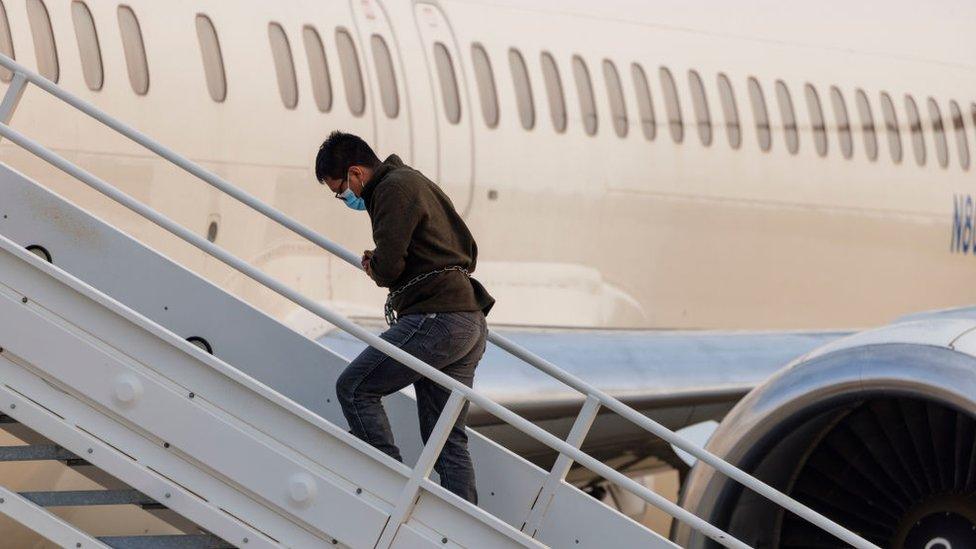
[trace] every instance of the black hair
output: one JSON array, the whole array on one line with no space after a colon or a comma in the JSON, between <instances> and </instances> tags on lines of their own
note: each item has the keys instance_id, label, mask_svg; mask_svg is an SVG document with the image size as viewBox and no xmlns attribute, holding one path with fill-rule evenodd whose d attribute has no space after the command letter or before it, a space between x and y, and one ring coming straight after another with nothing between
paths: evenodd
<instances>
[{"instance_id":1,"label":"black hair","mask_svg":"<svg viewBox=\"0 0 976 549\"><path fill-rule=\"evenodd\" d=\"M334 130L322 144L317 154L315 166L315 174L318 181L323 184L326 177L333 179L345 179L350 166L361 166L373 169L380 165L380 161L370 146L361 138L355 135Z\"/></svg>"}]
</instances>

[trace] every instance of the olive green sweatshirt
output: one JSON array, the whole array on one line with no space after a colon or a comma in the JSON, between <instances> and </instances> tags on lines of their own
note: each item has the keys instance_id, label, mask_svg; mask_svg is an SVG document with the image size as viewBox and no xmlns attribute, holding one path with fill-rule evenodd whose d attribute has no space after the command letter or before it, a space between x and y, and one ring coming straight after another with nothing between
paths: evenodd
<instances>
[{"instance_id":1,"label":"olive green sweatshirt","mask_svg":"<svg viewBox=\"0 0 976 549\"><path fill-rule=\"evenodd\" d=\"M417 170L405 165L397 155L390 155L375 171L361 192L370 216L375 249L369 263L376 285L394 290L418 275L449 266L462 266L471 274L475 269L477 257L476 242L447 195L439 187ZM458 271L448 271L431 276L410 287L394 298L393 305L399 316L415 313L452 312L481 310L487 315L495 300L479 282Z\"/></svg>"}]
</instances>

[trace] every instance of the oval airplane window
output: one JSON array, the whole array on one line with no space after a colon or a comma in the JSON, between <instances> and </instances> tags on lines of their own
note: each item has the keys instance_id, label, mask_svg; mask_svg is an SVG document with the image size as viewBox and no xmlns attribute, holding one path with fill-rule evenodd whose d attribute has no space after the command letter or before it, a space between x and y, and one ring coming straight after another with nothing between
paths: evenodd
<instances>
[{"instance_id":1,"label":"oval airplane window","mask_svg":"<svg viewBox=\"0 0 976 549\"><path fill-rule=\"evenodd\" d=\"M703 83L698 73L691 69L688 74L689 82L693 101L692 103L696 116L698 131L701 143L706 146L710 145L712 141L712 124Z\"/></svg>"},{"instance_id":2,"label":"oval airplane window","mask_svg":"<svg viewBox=\"0 0 976 549\"><path fill-rule=\"evenodd\" d=\"M513 80L521 124L524 129L530 130L534 127L535 121L535 113L532 90L527 67L521 53L517 50L513 48L509 50L509 56L510 68Z\"/></svg>"},{"instance_id":3,"label":"oval airplane window","mask_svg":"<svg viewBox=\"0 0 976 549\"><path fill-rule=\"evenodd\" d=\"M925 166L926 156L923 128L917 105L913 97L906 94L905 101L906 113L912 139L913 150L916 161L919 166Z\"/></svg>"},{"instance_id":4,"label":"oval airplane window","mask_svg":"<svg viewBox=\"0 0 976 549\"><path fill-rule=\"evenodd\" d=\"M54 35L46 6L42 0L27 0L27 14L35 51L38 71L41 75L55 83L59 81L59 65Z\"/></svg>"},{"instance_id":5,"label":"oval airplane window","mask_svg":"<svg viewBox=\"0 0 976 549\"><path fill-rule=\"evenodd\" d=\"M876 161L878 154L878 148L875 124L870 104L867 95L861 88L856 91L856 103L860 117L864 143L867 156L871 161Z\"/></svg>"},{"instance_id":6,"label":"oval airplane window","mask_svg":"<svg viewBox=\"0 0 976 549\"><path fill-rule=\"evenodd\" d=\"M85 3L80 0L74 0L71 5L72 16L82 67L83 77L89 89L97 91L102 88L104 79L102 59L99 42L94 21L91 12Z\"/></svg>"},{"instance_id":7,"label":"oval airplane window","mask_svg":"<svg viewBox=\"0 0 976 549\"><path fill-rule=\"evenodd\" d=\"M897 116L893 102L889 94L885 92L881 92L880 96L888 141L890 156L895 164L902 162L903 152L900 136L900 131Z\"/></svg>"},{"instance_id":8,"label":"oval airplane window","mask_svg":"<svg viewBox=\"0 0 976 549\"><path fill-rule=\"evenodd\" d=\"M750 100L755 120L757 131L757 138L761 150L765 152L771 150L771 131L767 108L761 86L755 77L750 77L748 81L748 85Z\"/></svg>"},{"instance_id":9,"label":"oval airplane window","mask_svg":"<svg viewBox=\"0 0 976 549\"><path fill-rule=\"evenodd\" d=\"M853 143L849 119L845 101L841 92L837 86L831 86L831 101L835 116L839 143L842 154L846 159L850 159L853 154Z\"/></svg>"},{"instance_id":10,"label":"oval airplane window","mask_svg":"<svg viewBox=\"0 0 976 549\"><path fill-rule=\"evenodd\" d=\"M598 127L598 121L592 84L589 72L584 60L578 54L573 59L573 72L580 104L581 115L583 122L585 132L591 136L596 134Z\"/></svg>"},{"instance_id":11,"label":"oval airplane window","mask_svg":"<svg viewBox=\"0 0 976 549\"><path fill-rule=\"evenodd\" d=\"M365 112L365 90L362 75L355 44L349 32L340 27L336 32L336 40L346 97L349 108L354 115L359 116Z\"/></svg>"},{"instance_id":12,"label":"oval airplane window","mask_svg":"<svg viewBox=\"0 0 976 549\"><path fill-rule=\"evenodd\" d=\"M387 117L392 119L397 117L399 112L399 98L393 60L385 40L378 33L371 36L371 43L374 59L374 63L379 83L381 99L384 111Z\"/></svg>"},{"instance_id":13,"label":"oval airplane window","mask_svg":"<svg viewBox=\"0 0 976 549\"><path fill-rule=\"evenodd\" d=\"M814 139L815 147L819 156L824 157L826 156L828 148L825 123L821 104L818 93L812 84L807 83L804 89L804 93L808 109L811 124L811 128Z\"/></svg>"},{"instance_id":14,"label":"oval airplane window","mask_svg":"<svg viewBox=\"0 0 976 549\"><path fill-rule=\"evenodd\" d=\"M487 53L481 44L472 44L472 56L476 80L479 90L480 101L484 120L489 129L497 127L499 119L499 110L495 80L490 60Z\"/></svg>"},{"instance_id":15,"label":"oval airplane window","mask_svg":"<svg viewBox=\"0 0 976 549\"><path fill-rule=\"evenodd\" d=\"M461 106L457 79L456 74L450 53L445 45L440 42L434 43L434 54L438 75L445 114L448 120L452 124L456 124L460 121L461 115Z\"/></svg>"},{"instance_id":16,"label":"oval airplane window","mask_svg":"<svg viewBox=\"0 0 976 549\"><path fill-rule=\"evenodd\" d=\"M330 112L333 99L330 75L327 60L321 38L317 30L310 26L304 26L303 31L303 41L309 69L314 99L319 112Z\"/></svg>"},{"instance_id":17,"label":"oval airplane window","mask_svg":"<svg viewBox=\"0 0 976 549\"><path fill-rule=\"evenodd\" d=\"M278 86L282 102L288 110L296 108L298 101L298 95L297 82L292 54L289 41L283 28L279 23L273 22L268 25L269 38Z\"/></svg>"},{"instance_id":18,"label":"oval airplane window","mask_svg":"<svg viewBox=\"0 0 976 549\"><path fill-rule=\"evenodd\" d=\"M797 154L799 147L799 139L794 108L790 94L786 84L781 79L775 83L777 100L779 107L782 121L785 140L788 151L792 154Z\"/></svg>"},{"instance_id":19,"label":"oval airplane window","mask_svg":"<svg viewBox=\"0 0 976 549\"><path fill-rule=\"evenodd\" d=\"M648 81L645 73L642 67L634 62L631 67L631 74L637 98L638 108L638 113L640 117L641 127L644 135L647 140L653 140L656 136L656 125L653 107L653 103Z\"/></svg>"},{"instance_id":20,"label":"oval airplane window","mask_svg":"<svg viewBox=\"0 0 976 549\"><path fill-rule=\"evenodd\" d=\"M625 102L620 77L615 65L609 60L604 60L602 66L608 95L609 105L611 110L615 132L621 138L626 137L629 128Z\"/></svg>"},{"instance_id":21,"label":"oval airplane window","mask_svg":"<svg viewBox=\"0 0 976 549\"><path fill-rule=\"evenodd\" d=\"M209 17L199 13L196 17L196 28L204 69L208 91L212 99L217 102L222 102L226 99L227 91L227 83L221 49L215 27Z\"/></svg>"},{"instance_id":22,"label":"oval airplane window","mask_svg":"<svg viewBox=\"0 0 976 549\"><path fill-rule=\"evenodd\" d=\"M663 66L659 68L659 77L661 81L665 105L669 122L669 127L672 138L675 143L681 143L683 140L683 123L680 106L680 103L676 85L670 70Z\"/></svg>"},{"instance_id":23,"label":"oval airplane window","mask_svg":"<svg viewBox=\"0 0 976 549\"><path fill-rule=\"evenodd\" d=\"M741 131L738 111L731 82L724 73L720 73L717 78L718 88L724 116L727 136L731 148L738 149L741 145Z\"/></svg>"},{"instance_id":24,"label":"oval airplane window","mask_svg":"<svg viewBox=\"0 0 976 549\"><path fill-rule=\"evenodd\" d=\"M561 133L565 131L567 127L567 115L565 101L562 84L557 65L552 55L547 52L542 52L540 60L545 84L552 122L556 132Z\"/></svg>"},{"instance_id":25,"label":"oval airplane window","mask_svg":"<svg viewBox=\"0 0 976 549\"><path fill-rule=\"evenodd\" d=\"M943 168L948 167L948 147L944 123L939 106L935 99L930 97L927 103L936 149L937 158L939 165Z\"/></svg>"},{"instance_id":26,"label":"oval airplane window","mask_svg":"<svg viewBox=\"0 0 976 549\"><path fill-rule=\"evenodd\" d=\"M968 139L966 134L965 121L961 110L957 102L954 100L950 102L950 114L956 139L958 153L960 166L963 170L968 170L970 162L970 155L968 147Z\"/></svg>"},{"instance_id":27,"label":"oval airplane window","mask_svg":"<svg viewBox=\"0 0 976 549\"><path fill-rule=\"evenodd\" d=\"M119 5L117 13L127 70L131 86L137 95L147 95L150 81L145 46L138 19L131 7L124 5Z\"/></svg>"}]
</instances>

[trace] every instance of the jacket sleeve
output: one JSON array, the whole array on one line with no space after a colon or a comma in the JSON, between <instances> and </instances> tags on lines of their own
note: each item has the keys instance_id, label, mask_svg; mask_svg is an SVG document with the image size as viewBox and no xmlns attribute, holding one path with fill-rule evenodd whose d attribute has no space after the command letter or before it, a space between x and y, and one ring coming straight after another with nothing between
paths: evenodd
<instances>
[{"instance_id":1,"label":"jacket sleeve","mask_svg":"<svg viewBox=\"0 0 976 549\"><path fill-rule=\"evenodd\" d=\"M421 220L422 214L418 201L396 184L386 184L373 197L372 227L375 249L370 260L370 265L374 281L381 287L390 287L401 275L405 267L408 248L415 230Z\"/></svg>"}]
</instances>

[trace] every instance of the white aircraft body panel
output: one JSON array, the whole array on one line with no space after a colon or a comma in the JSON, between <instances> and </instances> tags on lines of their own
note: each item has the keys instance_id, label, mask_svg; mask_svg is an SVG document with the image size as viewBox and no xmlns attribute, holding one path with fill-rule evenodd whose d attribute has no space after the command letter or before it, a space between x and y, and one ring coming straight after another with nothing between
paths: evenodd
<instances>
[{"instance_id":1,"label":"white aircraft body panel","mask_svg":"<svg viewBox=\"0 0 976 549\"><path fill-rule=\"evenodd\" d=\"M318 144L333 128L354 132L375 143L381 156L396 151L447 188L479 241L478 277L498 299L493 322L526 326L732 328L830 328L871 325L914 311L951 306L972 301L970 168L964 168L960 147L974 157L973 62L961 52L973 51L972 4L954 3L951 10L920 9L914 3L783 5L778 3L504 2L447 1L414 6L407 2L131 1L144 35L150 82L148 94L136 95L128 80L114 2L91 2L106 77L100 91L86 87L68 3L49 3L59 60L59 83L354 250L371 248L367 216L347 210L314 181L311 167ZM62 153L203 234L216 221L219 242L305 293L361 316L378 318L384 291L277 227L38 94L27 94L13 122ZM313 331L298 311L44 166L27 162L22 153L4 144L0 158L16 163L60 192L281 319ZM200 12L212 20L221 43L228 97L218 104L209 96L193 17ZM298 93L296 109L282 105L268 35L269 22L281 23L290 41ZM331 78L332 104L321 113L314 98L302 32L310 24L322 38ZM461 119L457 126L446 120L431 43L448 41L459 84ZM353 115L336 45L337 28L352 34L365 87L365 113ZM392 53L400 109L394 119L382 107L372 35L382 35ZM500 116L496 128L485 123L472 56L472 43L483 45L491 63ZM34 45L22 2L5 2L15 56L30 67L35 64ZM540 60L543 51L552 54L558 68L567 119L566 131L555 131ZM528 131L521 124L509 57L513 47L526 59L535 123ZM577 54L585 61L594 90L597 134L585 134L572 62ZM622 83L627 135L616 135L603 61L612 61ZM717 77L726 74L734 92L742 145L731 147ZM761 86L771 132L771 150L761 150L748 84L752 76ZM776 82L788 88L798 131L798 153L788 152ZM815 128L805 97L807 83L815 88L826 122L827 156L817 155ZM880 98L883 91L894 100L902 159L892 161ZM908 93L918 105L926 165L917 165L905 100ZM649 80L654 122L641 113L632 73L636 62ZM872 112L877 160L867 157L864 125L856 99L863 89ZM681 121L671 123L659 71L664 66L675 78ZM710 122L698 123L689 70L701 76ZM940 107L948 165L941 168L929 97ZM839 124L832 97L834 85L843 98L849 121ZM840 145L849 128L853 154L845 159ZM953 120L950 101L957 101L963 116ZM699 130L711 133L707 146Z\"/></svg>"}]
</instances>

